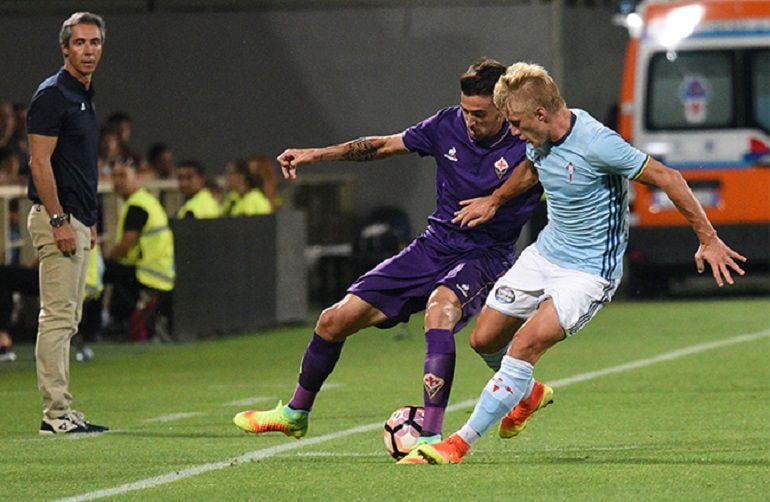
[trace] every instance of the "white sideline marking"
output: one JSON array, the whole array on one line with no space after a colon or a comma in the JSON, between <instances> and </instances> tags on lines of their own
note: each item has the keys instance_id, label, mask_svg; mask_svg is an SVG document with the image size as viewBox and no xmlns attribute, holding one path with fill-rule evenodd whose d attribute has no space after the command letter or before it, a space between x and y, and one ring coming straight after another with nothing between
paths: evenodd
<instances>
[{"instance_id":1,"label":"white sideline marking","mask_svg":"<svg viewBox=\"0 0 770 502\"><path fill-rule=\"evenodd\" d=\"M254 396L238 400L232 401L222 405L222 406L226 407L233 406L246 406L262 402L267 401L277 400L277 398L270 396Z\"/></svg>"},{"instance_id":2,"label":"white sideline marking","mask_svg":"<svg viewBox=\"0 0 770 502\"><path fill-rule=\"evenodd\" d=\"M560 453L583 452L628 451L670 448L670 446L658 445L646 445L641 444L637 445L609 446L596 446L555 448L551 447L537 448L516 448L516 454L529 453ZM333 458L364 457L377 457L381 458L384 455L382 451L366 453L352 452L327 452L319 451L317 452L301 452L290 454L274 455L278 458L310 457Z\"/></svg>"},{"instance_id":3,"label":"white sideline marking","mask_svg":"<svg viewBox=\"0 0 770 502\"><path fill-rule=\"evenodd\" d=\"M204 415L204 412L179 412L156 417L144 420L143 423L169 422L179 420L196 416Z\"/></svg>"},{"instance_id":4,"label":"white sideline marking","mask_svg":"<svg viewBox=\"0 0 770 502\"><path fill-rule=\"evenodd\" d=\"M286 457L286 458L298 456L301 457L346 457L383 457L383 452L359 453L354 452L344 453L322 452L301 452L289 455L279 455L282 457Z\"/></svg>"},{"instance_id":5,"label":"white sideline marking","mask_svg":"<svg viewBox=\"0 0 770 502\"><path fill-rule=\"evenodd\" d=\"M274 456L284 452L322 443L331 440L364 432L376 430L382 427L382 421L323 435L250 452L228 460L200 465L129 483L106 489L98 490L67 498L57 500L57 502L77 502L112 496L159 486L213 471ZM549 382L552 387L562 387L612 374L649 366L660 362L669 361L710 350L770 337L770 328L757 333L740 335L723 340L694 345L655 356L573 376ZM474 406L477 400L470 399L448 406L447 411L454 411Z\"/></svg>"}]
</instances>

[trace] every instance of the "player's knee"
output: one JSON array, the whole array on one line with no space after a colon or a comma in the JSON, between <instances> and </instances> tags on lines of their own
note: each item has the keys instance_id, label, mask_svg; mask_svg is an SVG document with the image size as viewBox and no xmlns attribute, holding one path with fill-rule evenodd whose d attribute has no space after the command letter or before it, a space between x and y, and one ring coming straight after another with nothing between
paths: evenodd
<instances>
[{"instance_id":1,"label":"player's knee","mask_svg":"<svg viewBox=\"0 0 770 502\"><path fill-rule=\"evenodd\" d=\"M529 330L517 334L514 338L511 347L508 352L512 357L528 361L534 364L547 350L557 342L550 333L534 330Z\"/></svg>"},{"instance_id":2,"label":"player's knee","mask_svg":"<svg viewBox=\"0 0 770 502\"><path fill-rule=\"evenodd\" d=\"M425 326L431 328L452 329L462 317L462 308L460 304L456 299L453 301L449 299L431 297L425 312Z\"/></svg>"},{"instance_id":3,"label":"player's knee","mask_svg":"<svg viewBox=\"0 0 770 502\"><path fill-rule=\"evenodd\" d=\"M345 319L345 315L333 306L322 311L317 321L314 332L327 341L334 342L338 342L344 340L351 332Z\"/></svg>"},{"instance_id":4,"label":"player's knee","mask_svg":"<svg viewBox=\"0 0 770 502\"><path fill-rule=\"evenodd\" d=\"M469 338L469 344L474 351L480 354L489 354L497 351L500 349L499 344L495 339L485 335L484 333L477 328L474 328Z\"/></svg>"}]
</instances>

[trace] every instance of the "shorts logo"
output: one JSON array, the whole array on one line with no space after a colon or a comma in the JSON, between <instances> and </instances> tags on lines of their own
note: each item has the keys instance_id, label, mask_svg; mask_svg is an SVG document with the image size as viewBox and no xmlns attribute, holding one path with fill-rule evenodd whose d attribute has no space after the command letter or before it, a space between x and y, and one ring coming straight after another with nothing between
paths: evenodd
<instances>
[{"instance_id":1,"label":"shorts logo","mask_svg":"<svg viewBox=\"0 0 770 502\"><path fill-rule=\"evenodd\" d=\"M469 290L470 288L468 284L457 284L456 286L460 291L463 295L463 296L467 298L468 296Z\"/></svg>"},{"instance_id":2,"label":"shorts logo","mask_svg":"<svg viewBox=\"0 0 770 502\"><path fill-rule=\"evenodd\" d=\"M428 373L424 375L423 381L425 390L428 395L429 399L433 399L441 388L444 386L445 380L431 373Z\"/></svg>"},{"instance_id":3,"label":"shorts logo","mask_svg":"<svg viewBox=\"0 0 770 502\"><path fill-rule=\"evenodd\" d=\"M498 178L502 178L502 177L508 169L509 165L504 158L505 157L502 157L494 163L494 165Z\"/></svg>"},{"instance_id":4,"label":"shorts logo","mask_svg":"<svg viewBox=\"0 0 770 502\"><path fill-rule=\"evenodd\" d=\"M495 298L498 302L506 304L514 303L513 302L515 299L515 295L514 290L506 286L500 286L495 292Z\"/></svg>"}]
</instances>

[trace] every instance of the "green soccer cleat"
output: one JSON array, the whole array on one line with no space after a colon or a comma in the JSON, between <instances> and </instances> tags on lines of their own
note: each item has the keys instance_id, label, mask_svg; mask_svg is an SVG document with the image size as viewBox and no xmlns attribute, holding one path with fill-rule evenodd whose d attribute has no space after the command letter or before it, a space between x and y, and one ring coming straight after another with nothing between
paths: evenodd
<instances>
[{"instance_id":1,"label":"green soccer cleat","mask_svg":"<svg viewBox=\"0 0 770 502\"><path fill-rule=\"evenodd\" d=\"M281 432L288 436L298 439L306 435L308 427L308 417L309 413L301 410L293 410L279 401L278 405L274 409L266 411L255 411L249 410L238 413L233 419L233 423L239 428L247 433L258 434L266 432Z\"/></svg>"},{"instance_id":2,"label":"green soccer cleat","mask_svg":"<svg viewBox=\"0 0 770 502\"><path fill-rule=\"evenodd\" d=\"M534 412L547 406L553 403L553 398L554 390L549 386L536 381L529 398L518 403L501 421L499 425L498 432L499 436L504 439L512 438L520 433L527 427L529 420Z\"/></svg>"},{"instance_id":3,"label":"green soccer cleat","mask_svg":"<svg viewBox=\"0 0 770 502\"><path fill-rule=\"evenodd\" d=\"M409 452L415 452L420 446L425 445L439 443L442 439L442 435L435 435L426 437L421 436L416 443ZM409 464L423 464L427 463L420 454L415 453L415 455L408 454L396 463Z\"/></svg>"}]
</instances>

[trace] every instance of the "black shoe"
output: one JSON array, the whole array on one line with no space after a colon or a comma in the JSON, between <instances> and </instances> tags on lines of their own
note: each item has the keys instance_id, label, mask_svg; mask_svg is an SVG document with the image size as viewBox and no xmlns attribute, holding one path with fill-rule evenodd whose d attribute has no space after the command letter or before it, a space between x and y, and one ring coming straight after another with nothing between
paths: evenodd
<instances>
[{"instance_id":1,"label":"black shoe","mask_svg":"<svg viewBox=\"0 0 770 502\"><path fill-rule=\"evenodd\" d=\"M40 426L39 435L46 435L69 434L82 433L88 433L92 434L101 433L109 430L108 427L92 424L87 421L81 412L73 411L59 418L51 419L44 416Z\"/></svg>"}]
</instances>

